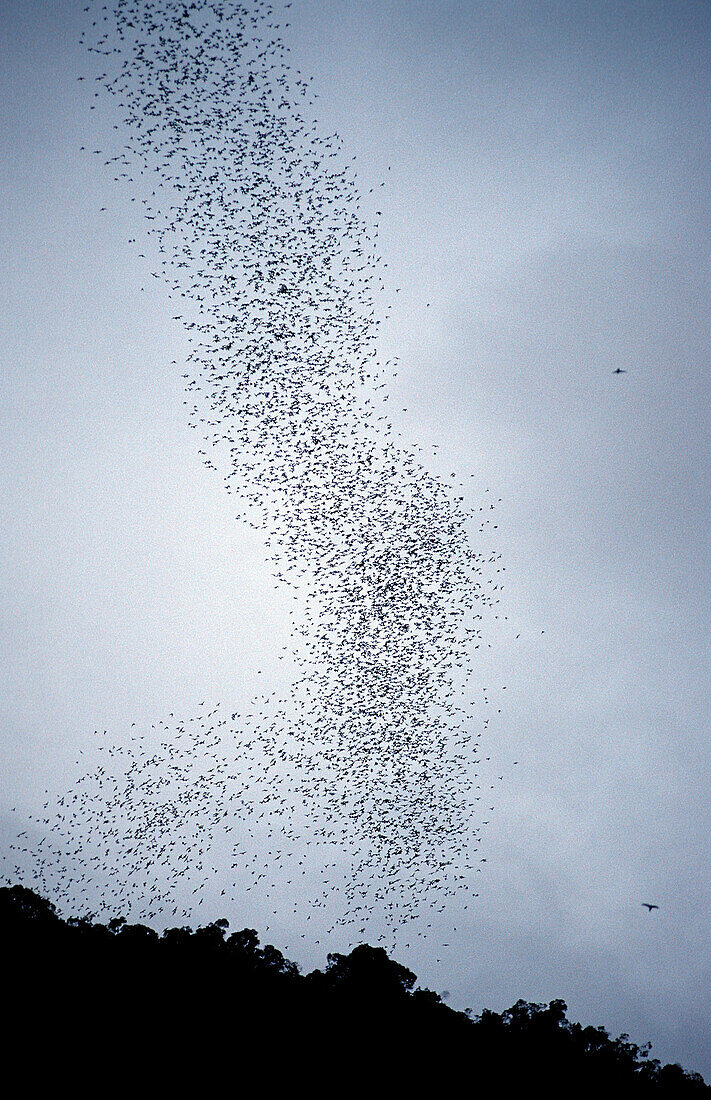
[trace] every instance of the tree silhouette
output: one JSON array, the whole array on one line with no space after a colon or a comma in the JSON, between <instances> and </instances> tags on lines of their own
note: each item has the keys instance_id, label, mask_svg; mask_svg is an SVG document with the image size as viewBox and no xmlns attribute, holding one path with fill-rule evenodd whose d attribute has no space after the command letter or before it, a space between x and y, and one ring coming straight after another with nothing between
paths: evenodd
<instances>
[{"instance_id":1,"label":"tree silhouette","mask_svg":"<svg viewBox=\"0 0 711 1100\"><path fill-rule=\"evenodd\" d=\"M551 1097L693 1098L709 1091L700 1075L649 1058L649 1046L638 1047L624 1034L613 1040L604 1028L569 1022L564 1000L535 1005L521 1000L500 1014L485 1009L477 1018L449 1008L435 992L416 987L416 975L379 949L363 943L348 954L329 954L325 969L305 975L274 946L260 946L258 932L248 928L228 934L228 922L222 919L195 930L183 926L162 932L115 917L105 926L85 917L63 921L50 902L19 885L0 889L0 945L4 1002L12 1011L5 1044L15 1062L33 1065L38 1058L64 1066L69 1052L81 1051L81 1072L107 1082L107 1072L129 1072L132 1090L152 1072L156 1087L186 1088L190 1072L217 1080L241 1085L248 1070L271 1082L299 1067L330 1094L346 1094L354 1081L390 1083L395 1092L469 1080L472 1093L511 1097L536 1089Z\"/></svg>"}]
</instances>

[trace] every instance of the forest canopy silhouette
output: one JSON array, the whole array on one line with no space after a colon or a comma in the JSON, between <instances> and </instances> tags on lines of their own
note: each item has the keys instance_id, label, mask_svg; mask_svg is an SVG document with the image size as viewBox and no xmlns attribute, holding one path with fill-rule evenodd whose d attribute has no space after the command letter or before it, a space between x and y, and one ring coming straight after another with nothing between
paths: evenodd
<instances>
[{"instance_id":1,"label":"forest canopy silhouette","mask_svg":"<svg viewBox=\"0 0 711 1100\"><path fill-rule=\"evenodd\" d=\"M231 932L224 918L199 928L170 928L161 932L117 917L104 926L88 917L61 919L52 903L21 885L0 888L0 931L6 1004L13 1006L10 1040L43 1049L81 1042L83 1063L101 1065L119 1052L123 1067L148 1053L172 1066L182 1051L210 1053L213 1068L227 1067L237 1040L242 1062L297 1049L320 1065L326 1057L347 1062L355 1073L377 1067L377 1072L396 1071L402 1081L429 1073L467 1073L478 1088L496 1088L499 1096L540 1084L549 1096L561 1092L632 1097L686 1097L709 1093L701 1076L650 1057L649 1044L639 1047L626 1034L613 1039L605 1029L568 1021L563 999L535 1005L521 1000L501 1014L486 1009L478 1016L450 1009L437 993L417 987L417 976L378 947L360 944L347 955L329 953L325 969L304 974L275 947L261 944L255 929Z\"/></svg>"}]
</instances>

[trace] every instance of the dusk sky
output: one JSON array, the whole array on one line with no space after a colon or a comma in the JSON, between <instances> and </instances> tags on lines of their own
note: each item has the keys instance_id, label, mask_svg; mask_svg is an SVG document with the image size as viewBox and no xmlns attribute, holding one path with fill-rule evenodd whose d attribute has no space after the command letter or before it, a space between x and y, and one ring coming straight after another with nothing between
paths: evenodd
<instances>
[{"instance_id":1,"label":"dusk sky","mask_svg":"<svg viewBox=\"0 0 711 1100\"><path fill-rule=\"evenodd\" d=\"M711 9L706 2L487 2L475 0L293 0L282 35L297 68L312 77L323 134L337 132L356 163L364 204L378 218L389 314L381 334L381 357L400 356L399 375L389 384L392 421L433 473L472 476L475 494L498 501L492 543L506 568L498 620L490 616L476 664L493 706L483 745L494 784L477 899L458 915L435 913L430 933L395 956L457 1008L502 1010L517 1001L566 1000L570 1017L653 1043L652 1055L711 1077L711 752L709 747L711 395L708 367L711 239ZM121 115L94 84L96 64L80 43L88 0L0 0L0 337L3 534L0 545L3 610L0 629L0 825L5 873L12 879L11 843L41 806L74 783L100 729L119 742L130 728L218 701L234 709L262 690L286 691L288 674L276 659L289 633L288 594L274 585L260 534L235 519L235 504L201 460L182 400L187 338L161 280L152 277L155 248L133 194L92 150L113 147ZM233 928L253 926L306 970L345 943L302 940L285 923L268 932L258 898L222 898L218 889L194 921L227 915Z\"/></svg>"}]
</instances>

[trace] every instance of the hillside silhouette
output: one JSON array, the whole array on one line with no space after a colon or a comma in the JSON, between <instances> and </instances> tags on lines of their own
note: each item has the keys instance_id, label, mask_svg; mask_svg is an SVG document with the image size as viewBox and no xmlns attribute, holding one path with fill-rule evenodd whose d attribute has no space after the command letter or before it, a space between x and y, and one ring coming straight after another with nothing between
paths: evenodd
<instances>
[{"instance_id":1,"label":"hillside silhouette","mask_svg":"<svg viewBox=\"0 0 711 1100\"><path fill-rule=\"evenodd\" d=\"M710 1092L700 1075L658 1061L624 1035L614 1039L601 1027L585 1027L567 1020L564 1000L539 1005L520 1001L501 1014L486 1010L477 1017L451 1009L432 991L417 988L415 974L390 958L383 949L360 944L347 955L329 954L326 968L305 975L274 946L261 946L255 929L229 933L226 919L195 930L185 927L157 931L116 918L105 925L86 919L60 919L51 903L23 886L0 887L0 930L4 999L12 1020L4 1034L11 1057L26 1064L31 1057L50 1067L57 1058L72 1077L93 1076L105 1095L121 1075L130 1074L135 1092L148 1071L165 1085L185 1080L202 1065L204 1077L244 1086L245 1075L259 1075L264 1082L307 1074L316 1094L344 1095L357 1080L374 1082L396 1081L403 1088L435 1081L466 1080L469 1095L519 1096L533 1088L548 1096L695 1097Z\"/></svg>"}]
</instances>

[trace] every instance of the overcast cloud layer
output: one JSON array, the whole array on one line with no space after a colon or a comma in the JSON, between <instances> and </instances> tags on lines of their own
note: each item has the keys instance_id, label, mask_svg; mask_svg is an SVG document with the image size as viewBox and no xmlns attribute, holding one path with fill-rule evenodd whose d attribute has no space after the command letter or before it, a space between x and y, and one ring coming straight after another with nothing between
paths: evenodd
<instances>
[{"instance_id":1,"label":"overcast cloud layer","mask_svg":"<svg viewBox=\"0 0 711 1100\"><path fill-rule=\"evenodd\" d=\"M436 921L430 940L398 955L427 986L451 992L450 1004L501 1009L518 1000L566 999L572 1017L653 1042L653 1054L709 1076L711 856L708 680L710 423L708 359L711 13L704 3L470 3L297 1L290 10L287 39L298 67L314 76L325 131L337 130L358 161L364 191L377 184L381 248L395 297L381 349L402 359L391 402L403 439L441 449L431 468L472 474L499 499L497 543L507 569L502 620L491 624L481 674L501 710L487 730L497 781L478 900L457 921L457 934L445 952ZM210 700L245 700L260 686L283 686L274 656L287 636L286 598L273 588L258 535L234 522L234 507L199 458L184 412L180 364L186 343L152 267L140 213L95 156L116 120L79 75L92 70L78 43L83 3L3 0L0 15L5 61L0 72L0 246L3 256L0 346L3 527L0 686L3 848L50 791L59 793L77 776L77 754L90 751L94 728L117 730ZM323 965L325 950L273 938L304 966ZM227 914L238 928L257 918L236 902Z\"/></svg>"}]
</instances>

